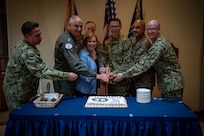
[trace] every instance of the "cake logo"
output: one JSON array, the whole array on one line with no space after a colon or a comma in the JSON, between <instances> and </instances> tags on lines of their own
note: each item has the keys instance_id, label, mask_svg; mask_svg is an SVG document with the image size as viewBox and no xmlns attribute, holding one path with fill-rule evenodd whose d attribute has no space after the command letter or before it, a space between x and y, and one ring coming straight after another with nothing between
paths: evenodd
<instances>
[{"instance_id":1,"label":"cake logo","mask_svg":"<svg viewBox=\"0 0 204 136\"><path fill-rule=\"evenodd\" d=\"M92 101L99 102L105 102L109 100L106 98L93 98Z\"/></svg>"},{"instance_id":2,"label":"cake logo","mask_svg":"<svg viewBox=\"0 0 204 136\"><path fill-rule=\"evenodd\" d=\"M126 99L122 96L89 96L85 105L86 108L126 108L128 107Z\"/></svg>"}]
</instances>

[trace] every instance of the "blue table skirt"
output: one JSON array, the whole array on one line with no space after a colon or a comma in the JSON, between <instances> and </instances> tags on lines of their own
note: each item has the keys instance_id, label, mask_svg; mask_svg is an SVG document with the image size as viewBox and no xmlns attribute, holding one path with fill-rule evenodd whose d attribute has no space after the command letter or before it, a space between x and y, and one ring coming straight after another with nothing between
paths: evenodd
<instances>
[{"instance_id":1,"label":"blue table skirt","mask_svg":"<svg viewBox=\"0 0 204 136\"><path fill-rule=\"evenodd\" d=\"M202 133L198 118L194 112L188 107L180 101L174 98L175 102L169 102L163 101L159 99L152 99L151 103L147 104L140 104L136 102L134 97L132 98L126 98L128 103L128 108L84 108L87 98L85 97L63 97L62 102L54 108L49 109L39 108L35 108L33 103L28 103L20 107L10 114L6 129L5 136L121 136L189 136L202 136Z\"/></svg>"}]
</instances>

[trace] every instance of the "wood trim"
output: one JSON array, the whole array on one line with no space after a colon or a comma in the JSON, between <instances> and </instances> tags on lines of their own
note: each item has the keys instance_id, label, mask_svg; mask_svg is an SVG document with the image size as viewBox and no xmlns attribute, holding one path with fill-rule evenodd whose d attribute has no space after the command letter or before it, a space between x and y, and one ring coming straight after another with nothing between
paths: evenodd
<instances>
[{"instance_id":1,"label":"wood trim","mask_svg":"<svg viewBox=\"0 0 204 136\"><path fill-rule=\"evenodd\" d=\"M0 55L0 59L9 59L8 55Z\"/></svg>"}]
</instances>

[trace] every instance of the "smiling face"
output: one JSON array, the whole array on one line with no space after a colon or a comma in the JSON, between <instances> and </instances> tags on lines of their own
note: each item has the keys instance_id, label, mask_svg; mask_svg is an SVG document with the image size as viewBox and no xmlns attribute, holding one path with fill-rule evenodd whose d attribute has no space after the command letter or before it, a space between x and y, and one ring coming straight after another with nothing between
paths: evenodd
<instances>
[{"instance_id":1,"label":"smiling face","mask_svg":"<svg viewBox=\"0 0 204 136\"><path fill-rule=\"evenodd\" d=\"M148 24L146 29L148 37L150 38L152 42L155 42L157 38L160 34L160 26L159 22L155 20L151 20Z\"/></svg>"},{"instance_id":2,"label":"smiling face","mask_svg":"<svg viewBox=\"0 0 204 136\"><path fill-rule=\"evenodd\" d=\"M118 38L120 35L120 31L122 27L120 23L118 22L120 21L111 21L109 25L109 30L110 36L114 39Z\"/></svg>"},{"instance_id":3,"label":"smiling face","mask_svg":"<svg viewBox=\"0 0 204 136\"><path fill-rule=\"evenodd\" d=\"M68 28L72 35L76 38L80 36L82 32L83 22L80 17L76 16L71 19L70 20L69 24L69 28Z\"/></svg>"},{"instance_id":4,"label":"smiling face","mask_svg":"<svg viewBox=\"0 0 204 136\"><path fill-rule=\"evenodd\" d=\"M87 35L89 33L94 33L95 34L96 29L96 25L94 23L90 22L88 24L87 22L84 28L84 34Z\"/></svg>"},{"instance_id":5,"label":"smiling face","mask_svg":"<svg viewBox=\"0 0 204 136\"><path fill-rule=\"evenodd\" d=\"M145 34L145 22L141 20L136 20L133 25L132 28L132 33L135 38L136 36L136 39L141 39Z\"/></svg>"},{"instance_id":6,"label":"smiling face","mask_svg":"<svg viewBox=\"0 0 204 136\"><path fill-rule=\"evenodd\" d=\"M94 52L95 49L97 44L97 38L95 34L93 33L87 33L85 36L84 41L83 39L83 44L88 51L89 52L91 53Z\"/></svg>"},{"instance_id":7,"label":"smiling face","mask_svg":"<svg viewBox=\"0 0 204 136\"><path fill-rule=\"evenodd\" d=\"M97 41L96 42L96 37L94 36L88 40L86 46L86 47L89 52L93 52L95 50Z\"/></svg>"}]
</instances>

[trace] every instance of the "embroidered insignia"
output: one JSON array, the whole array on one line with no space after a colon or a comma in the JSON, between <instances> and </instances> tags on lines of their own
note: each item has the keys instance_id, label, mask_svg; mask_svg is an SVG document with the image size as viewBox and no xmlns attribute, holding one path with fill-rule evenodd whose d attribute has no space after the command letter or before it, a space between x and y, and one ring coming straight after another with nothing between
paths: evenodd
<instances>
[{"instance_id":1,"label":"embroidered insignia","mask_svg":"<svg viewBox=\"0 0 204 136\"><path fill-rule=\"evenodd\" d=\"M70 38L68 37L67 41L68 39L68 42L70 42Z\"/></svg>"},{"instance_id":2,"label":"embroidered insignia","mask_svg":"<svg viewBox=\"0 0 204 136\"><path fill-rule=\"evenodd\" d=\"M65 48L68 49L70 49L74 46L70 43L66 43L68 44L65 44Z\"/></svg>"}]
</instances>

